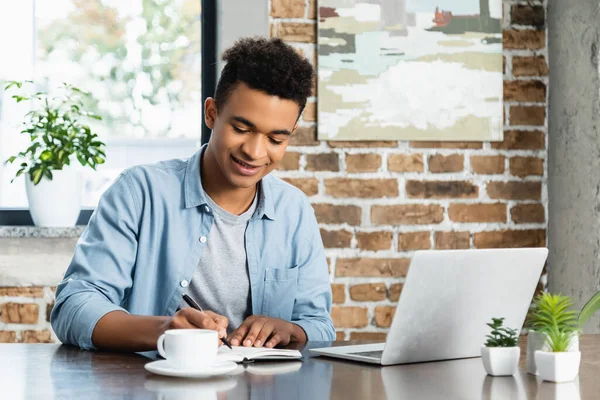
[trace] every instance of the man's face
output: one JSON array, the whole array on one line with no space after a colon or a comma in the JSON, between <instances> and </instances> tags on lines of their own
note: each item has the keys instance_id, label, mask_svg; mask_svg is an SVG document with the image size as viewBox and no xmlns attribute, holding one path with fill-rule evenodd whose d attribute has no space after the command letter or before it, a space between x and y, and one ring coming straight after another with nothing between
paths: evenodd
<instances>
[{"instance_id":1,"label":"man's face","mask_svg":"<svg viewBox=\"0 0 600 400\"><path fill-rule=\"evenodd\" d=\"M211 97L205 101L205 122L213 131L209 143L209 147L225 178L236 188L251 188L266 175L276 168L283 157L291 136L297 127L299 108L298 104L291 100L283 99L250 88L241 81L230 94L226 102L217 114L215 101Z\"/></svg>"}]
</instances>

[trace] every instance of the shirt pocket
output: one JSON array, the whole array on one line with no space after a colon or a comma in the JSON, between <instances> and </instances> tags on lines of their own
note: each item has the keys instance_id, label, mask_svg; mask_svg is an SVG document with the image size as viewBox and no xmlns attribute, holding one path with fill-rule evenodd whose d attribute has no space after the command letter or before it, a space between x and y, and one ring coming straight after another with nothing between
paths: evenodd
<instances>
[{"instance_id":1,"label":"shirt pocket","mask_svg":"<svg viewBox=\"0 0 600 400\"><path fill-rule=\"evenodd\" d=\"M290 268L269 268L265 269L264 282L265 286L264 291L263 306L262 308L264 315L291 321L297 291L298 281L298 266Z\"/></svg>"}]
</instances>

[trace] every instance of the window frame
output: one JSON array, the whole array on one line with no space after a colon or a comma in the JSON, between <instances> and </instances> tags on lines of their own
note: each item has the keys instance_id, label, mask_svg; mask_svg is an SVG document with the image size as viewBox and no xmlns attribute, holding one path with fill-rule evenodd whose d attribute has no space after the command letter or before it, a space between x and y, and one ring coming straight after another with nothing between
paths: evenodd
<instances>
[{"instance_id":1,"label":"window frame","mask_svg":"<svg viewBox=\"0 0 600 400\"><path fill-rule=\"evenodd\" d=\"M202 9L201 18L202 22L201 27L201 50L202 54L201 63L201 95L203 100L214 95L216 89L217 73L217 0L200 0ZM0 226L35 226L28 208L0 208ZM95 208L82 208L81 212L75 225L87 225L88 222ZM210 137L211 130L203 123L204 119L204 109L202 109L201 116L202 125L201 134L201 144L207 143Z\"/></svg>"}]
</instances>

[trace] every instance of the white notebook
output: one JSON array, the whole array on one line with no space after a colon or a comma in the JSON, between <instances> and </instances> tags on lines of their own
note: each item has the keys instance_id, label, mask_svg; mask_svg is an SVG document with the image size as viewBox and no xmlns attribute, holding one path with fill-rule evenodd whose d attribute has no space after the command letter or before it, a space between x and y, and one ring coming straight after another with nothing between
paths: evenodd
<instances>
[{"instance_id":1,"label":"white notebook","mask_svg":"<svg viewBox=\"0 0 600 400\"><path fill-rule=\"evenodd\" d=\"M218 351L218 359L222 360L238 362L261 360L293 360L302 358L302 354L297 350L284 349L266 348L257 348L251 347L233 346L233 349L230 349L226 346L221 346Z\"/></svg>"}]
</instances>

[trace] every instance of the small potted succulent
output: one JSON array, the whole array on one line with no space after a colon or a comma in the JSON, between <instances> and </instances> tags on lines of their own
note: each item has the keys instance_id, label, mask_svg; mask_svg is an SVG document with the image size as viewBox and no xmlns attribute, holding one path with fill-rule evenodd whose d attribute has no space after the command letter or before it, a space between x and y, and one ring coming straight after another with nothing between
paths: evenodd
<instances>
[{"instance_id":1,"label":"small potted succulent","mask_svg":"<svg viewBox=\"0 0 600 400\"><path fill-rule=\"evenodd\" d=\"M512 376L517 372L520 353L520 349L517 344L518 340L517 332L513 329L507 327L503 327L504 318L492 318L492 322L487 324L491 329L491 333L486 336L488 340L481 349L481 355L485 370L489 375L496 376Z\"/></svg>"},{"instance_id":2,"label":"small potted succulent","mask_svg":"<svg viewBox=\"0 0 600 400\"><path fill-rule=\"evenodd\" d=\"M99 116L85 110L86 106L85 99L90 100L90 94L71 85L65 83L51 95L45 92L23 93L25 85L34 86L32 81L11 81L6 84L5 90L19 90L12 97L17 103L28 102L31 108L25 116L21 133L29 137L29 147L6 160L7 164L17 164L19 168L14 178L24 174L30 213L36 226L74 226L80 213L82 192L80 178L77 171L71 163L77 161L84 167L96 168L96 166L105 162L105 145L84 121L90 118L100 120Z\"/></svg>"},{"instance_id":3,"label":"small potted succulent","mask_svg":"<svg viewBox=\"0 0 600 400\"><path fill-rule=\"evenodd\" d=\"M577 311L571 310L574 304L572 299L567 295L544 293L537 297L535 304L536 308L533 314L532 323L536 333L541 334L544 340L541 349L535 350L534 354L535 366L540 377L544 380L554 382L568 382L573 380L578 374L581 356L578 346L580 328Z\"/></svg>"}]
</instances>

